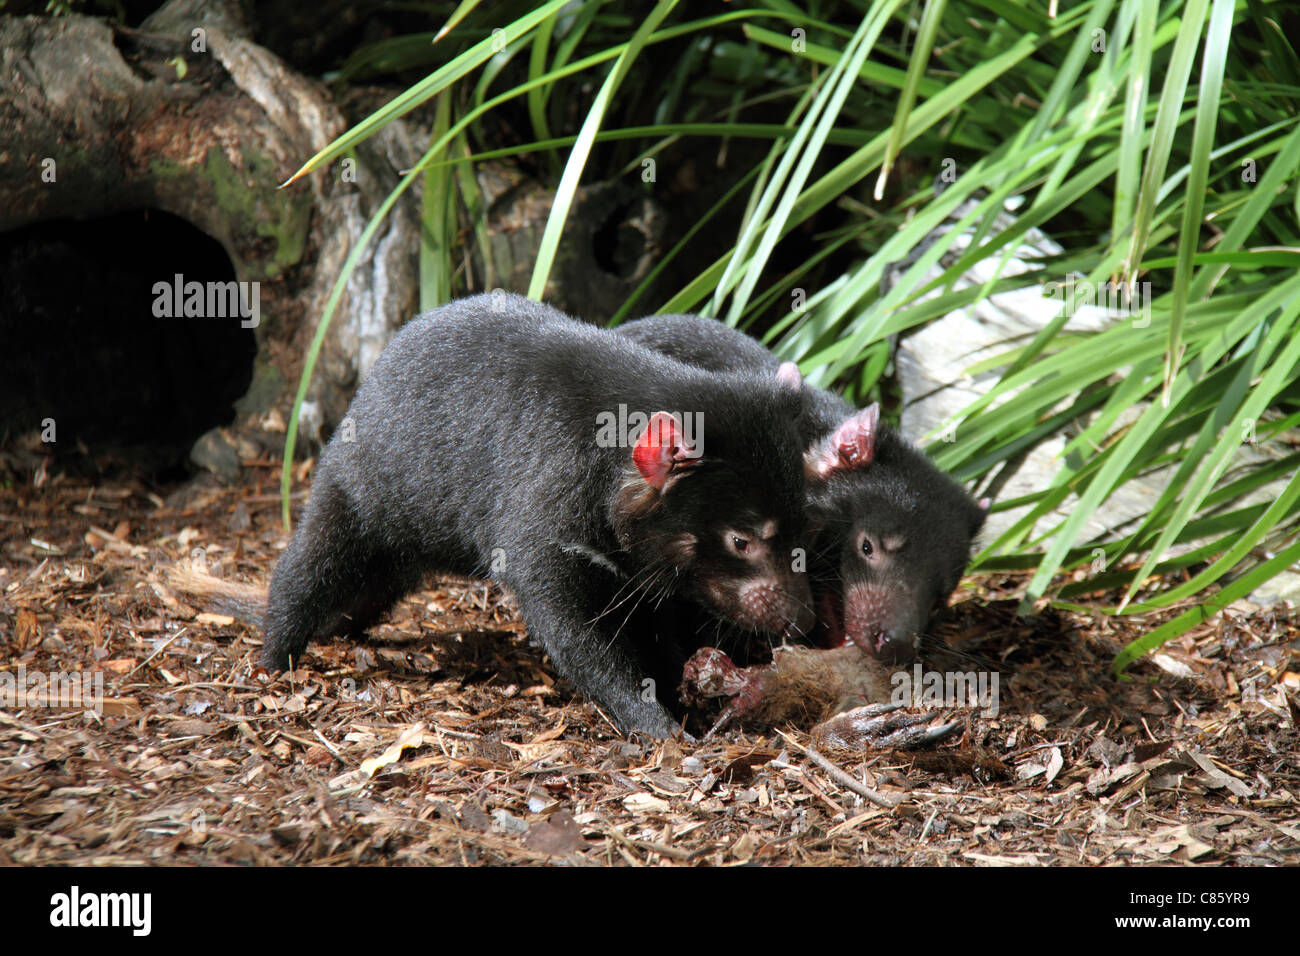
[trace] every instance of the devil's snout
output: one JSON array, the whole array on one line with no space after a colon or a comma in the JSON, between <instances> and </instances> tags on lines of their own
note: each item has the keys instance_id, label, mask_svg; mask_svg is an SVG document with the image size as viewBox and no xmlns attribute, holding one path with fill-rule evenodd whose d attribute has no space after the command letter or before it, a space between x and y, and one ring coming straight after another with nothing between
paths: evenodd
<instances>
[{"instance_id":1,"label":"devil's snout","mask_svg":"<svg viewBox=\"0 0 1300 956\"><path fill-rule=\"evenodd\" d=\"M782 586L770 581L760 581L743 586L740 591L740 602L750 623L757 628L775 633L788 634L793 632L799 635L808 633L816 622L811 602L811 594L805 581L799 581L789 586Z\"/></svg>"},{"instance_id":2,"label":"devil's snout","mask_svg":"<svg viewBox=\"0 0 1300 956\"><path fill-rule=\"evenodd\" d=\"M899 613L900 602L907 607L906 595L898 595L885 588L862 585L849 589L845 596L845 636L883 662L893 664L906 664L915 657L920 636L920 624L913 614Z\"/></svg>"}]
</instances>

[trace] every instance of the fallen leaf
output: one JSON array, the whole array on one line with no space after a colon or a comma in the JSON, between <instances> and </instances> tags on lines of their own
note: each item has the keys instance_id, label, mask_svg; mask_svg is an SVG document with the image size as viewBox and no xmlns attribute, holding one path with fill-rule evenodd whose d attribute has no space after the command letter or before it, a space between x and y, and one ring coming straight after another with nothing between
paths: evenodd
<instances>
[{"instance_id":1,"label":"fallen leaf","mask_svg":"<svg viewBox=\"0 0 1300 956\"><path fill-rule=\"evenodd\" d=\"M424 742L425 724L421 722L409 728L400 735L395 742L378 757L368 759L362 762L360 769L365 776L370 777L379 769L395 762L399 759L403 750L422 746Z\"/></svg>"},{"instance_id":2,"label":"fallen leaf","mask_svg":"<svg viewBox=\"0 0 1300 956\"><path fill-rule=\"evenodd\" d=\"M1046 773L1045 782L1050 784L1060 772L1064 764L1063 758L1059 747L1053 747L1049 753L1049 757L1046 769Z\"/></svg>"},{"instance_id":3,"label":"fallen leaf","mask_svg":"<svg viewBox=\"0 0 1300 956\"><path fill-rule=\"evenodd\" d=\"M1242 797L1250 797L1254 791L1248 785L1220 769L1209 758L1202 754L1191 752L1187 755L1203 770L1204 776L1196 781L1211 789L1225 788L1235 795Z\"/></svg>"},{"instance_id":4,"label":"fallen leaf","mask_svg":"<svg viewBox=\"0 0 1300 956\"><path fill-rule=\"evenodd\" d=\"M1192 678L1196 676L1196 672L1185 663L1165 654L1153 654L1150 659L1165 672L1177 677Z\"/></svg>"},{"instance_id":5,"label":"fallen leaf","mask_svg":"<svg viewBox=\"0 0 1300 956\"><path fill-rule=\"evenodd\" d=\"M31 609L21 608L17 611L16 620L16 631L17 649L24 652L38 640L39 634L36 615Z\"/></svg>"},{"instance_id":6,"label":"fallen leaf","mask_svg":"<svg viewBox=\"0 0 1300 956\"><path fill-rule=\"evenodd\" d=\"M550 855L566 855L582 850L586 844L582 836L581 830L571 814L566 811L559 811L546 820L531 827L524 842L527 847L533 851Z\"/></svg>"},{"instance_id":7,"label":"fallen leaf","mask_svg":"<svg viewBox=\"0 0 1300 956\"><path fill-rule=\"evenodd\" d=\"M730 852L733 858L740 862L748 862L754 855L758 848L758 841L752 832L745 832L732 846Z\"/></svg>"},{"instance_id":8,"label":"fallen leaf","mask_svg":"<svg viewBox=\"0 0 1300 956\"><path fill-rule=\"evenodd\" d=\"M667 801L648 793L634 793L624 798L623 803L624 807L631 812L639 814L666 813L670 811L671 806Z\"/></svg>"},{"instance_id":9,"label":"fallen leaf","mask_svg":"<svg viewBox=\"0 0 1300 956\"><path fill-rule=\"evenodd\" d=\"M227 627L233 625L236 619L228 615L206 612L198 613L195 619L198 623L206 624L219 627Z\"/></svg>"},{"instance_id":10,"label":"fallen leaf","mask_svg":"<svg viewBox=\"0 0 1300 956\"><path fill-rule=\"evenodd\" d=\"M562 719L558 725L535 736L530 743L535 744L554 740L560 737L563 733L567 726L566 722Z\"/></svg>"}]
</instances>

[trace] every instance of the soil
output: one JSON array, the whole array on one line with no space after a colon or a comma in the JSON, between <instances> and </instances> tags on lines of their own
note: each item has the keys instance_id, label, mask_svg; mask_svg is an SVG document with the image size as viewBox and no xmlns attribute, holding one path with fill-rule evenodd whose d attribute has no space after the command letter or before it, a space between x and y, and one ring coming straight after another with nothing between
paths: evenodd
<instances>
[{"instance_id":1,"label":"soil","mask_svg":"<svg viewBox=\"0 0 1300 956\"><path fill-rule=\"evenodd\" d=\"M702 742L628 740L551 669L502 590L482 582L446 578L409 597L365 640L317 643L294 673L271 675L256 665L261 632L171 591L164 572L192 556L228 580L263 584L287 538L279 522L278 462L267 460L243 471L253 476L235 488L196 482L161 492L136 480L97 481L26 467L0 495L0 681L42 674L102 675L102 702L96 709L65 699L0 702L0 864L417 864L728 865L737 863L915 865L1295 864L1300 861L1300 711L1300 624L1293 610L1235 606L1135 665L1121 682L1110 671L1117 650L1178 611L1142 620L1045 608L1030 619L1014 614L1023 577L976 575L964 582L934 640L947 648L938 656L999 674L999 712L947 708L963 729L939 744L913 750L815 747L810 727L730 728ZM862 788L885 796L890 807L863 800Z\"/></svg>"}]
</instances>

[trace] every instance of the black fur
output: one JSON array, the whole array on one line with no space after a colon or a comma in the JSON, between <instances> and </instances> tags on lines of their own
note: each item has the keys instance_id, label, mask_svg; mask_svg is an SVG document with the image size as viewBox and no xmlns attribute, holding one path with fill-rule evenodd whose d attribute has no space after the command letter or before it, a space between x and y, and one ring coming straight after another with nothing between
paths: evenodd
<instances>
[{"instance_id":1,"label":"black fur","mask_svg":"<svg viewBox=\"0 0 1300 956\"><path fill-rule=\"evenodd\" d=\"M933 612L945 605L969 562L971 545L988 512L894 429L879 424L872 463L858 470L834 473L824 481L809 480L808 512L813 526L821 528L810 567L815 582L830 583L816 594L819 613L831 633L824 636L828 643L838 643L846 629L856 642L892 660L912 655ZM780 361L757 341L719 321L690 315L659 315L626 323L616 331L674 358L715 372L772 371ZM856 410L830 391L805 386L804 440L813 449Z\"/></svg>"},{"instance_id":2,"label":"black fur","mask_svg":"<svg viewBox=\"0 0 1300 956\"><path fill-rule=\"evenodd\" d=\"M272 574L266 618L266 666L282 668L303 653L308 640L345 630L357 635L433 571L492 577L512 590L531 633L547 649L558 671L609 712L621 728L663 736L676 729L665 707L645 690L645 679L681 676L662 661L637 604L675 594L689 596L732 618L745 619L734 586L757 576L784 589L763 612L779 625L811 626L807 576L790 571L789 552L799 544L804 522L798 397L766 372L711 375L522 297L498 293L460 300L416 318L397 333L358 392L344 421L322 455L304 519ZM603 447L596 441L598 414L616 412L620 403L648 415L661 410L702 415L704 426L701 463L674 473L658 494L632 466L632 447ZM729 552L731 529L753 530L777 522L766 563Z\"/></svg>"}]
</instances>

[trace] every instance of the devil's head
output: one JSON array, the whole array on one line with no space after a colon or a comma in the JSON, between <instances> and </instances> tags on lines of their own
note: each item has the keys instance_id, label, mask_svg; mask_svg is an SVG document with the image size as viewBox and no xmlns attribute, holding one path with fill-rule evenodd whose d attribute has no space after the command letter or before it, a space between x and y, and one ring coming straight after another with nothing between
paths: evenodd
<instances>
[{"instance_id":1,"label":"devil's head","mask_svg":"<svg viewBox=\"0 0 1300 956\"><path fill-rule=\"evenodd\" d=\"M678 416L662 411L654 413L632 449L623 488L615 504L614 525L623 547L636 555L649 574L669 574L674 587L737 624L762 632L803 634L811 629L814 617L806 567L799 557L805 534L804 483L799 460L797 372L792 365L764 385L771 397L770 405L755 400L756 384L709 375L712 412L703 419L703 441L696 443Z\"/></svg>"},{"instance_id":2,"label":"devil's head","mask_svg":"<svg viewBox=\"0 0 1300 956\"><path fill-rule=\"evenodd\" d=\"M988 501L978 502L894 432L879 428L877 405L852 415L806 455L810 519L818 531L818 552L832 579L817 594L818 614L830 645L851 641L884 660L900 663L913 657L932 614L943 608L965 570L973 541L987 515Z\"/></svg>"}]
</instances>

